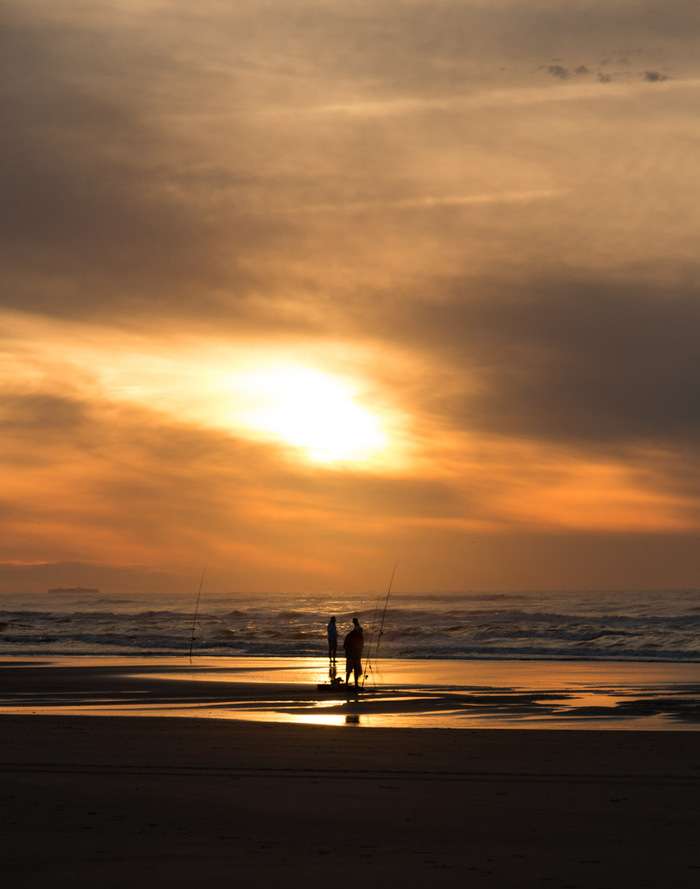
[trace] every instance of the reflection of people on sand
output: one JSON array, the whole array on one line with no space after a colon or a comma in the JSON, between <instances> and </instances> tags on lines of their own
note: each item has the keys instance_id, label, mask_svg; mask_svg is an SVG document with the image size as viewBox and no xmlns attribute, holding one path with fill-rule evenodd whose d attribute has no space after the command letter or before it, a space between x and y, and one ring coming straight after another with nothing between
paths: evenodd
<instances>
[{"instance_id":1,"label":"reflection of people on sand","mask_svg":"<svg viewBox=\"0 0 700 889\"><path fill-rule=\"evenodd\" d=\"M351 674L354 673L355 687L359 688L359 679L362 672L362 654L364 645L363 630L357 618L353 618L354 627L346 636L343 643L346 655L346 687L349 683Z\"/></svg>"},{"instance_id":2,"label":"reflection of people on sand","mask_svg":"<svg viewBox=\"0 0 700 889\"><path fill-rule=\"evenodd\" d=\"M317 687L319 691L338 690L342 689L344 686L342 677L337 675L336 659L331 659L329 662L329 683L318 683Z\"/></svg>"},{"instance_id":3,"label":"reflection of people on sand","mask_svg":"<svg viewBox=\"0 0 700 889\"><path fill-rule=\"evenodd\" d=\"M329 674L329 683L328 687L332 689L339 689L343 687L343 678L337 675L336 661L334 659L330 661ZM318 688L321 688L320 684Z\"/></svg>"},{"instance_id":4,"label":"reflection of people on sand","mask_svg":"<svg viewBox=\"0 0 700 889\"><path fill-rule=\"evenodd\" d=\"M338 634L338 631L336 623L336 617L332 615L327 626L329 657L333 662L336 658Z\"/></svg>"}]
</instances>

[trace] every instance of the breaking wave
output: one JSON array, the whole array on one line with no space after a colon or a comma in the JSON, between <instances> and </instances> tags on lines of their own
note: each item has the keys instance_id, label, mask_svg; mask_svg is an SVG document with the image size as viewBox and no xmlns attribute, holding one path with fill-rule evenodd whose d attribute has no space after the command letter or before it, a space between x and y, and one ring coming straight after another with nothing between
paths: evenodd
<instances>
[{"instance_id":1,"label":"breaking wave","mask_svg":"<svg viewBox=\"0 0 700 889\"><path fill-rule=\"evenodd\" d=\"M393 596L386 614L380 649L381 656L400 658L700 661L700 590L646 592L642 591L442 594ZM30 603L19 596L5 596L0 614L0 655L84 655L175 656L188 653L192 641L193 611L191 597L155 596L100 597L90 609L87 601L34 596ZM298 595L265 597L234 595L203 596L195 627L193 651L206 656L318 656L326 653L325 628L330 614L336 614L341 634L350 628L352 616L358 616L365 627L366 646L377 647L377 600L353 601L353 597ZM348 610L348 603L357 604L357 610Z\"/></svg>"}]
</instances>

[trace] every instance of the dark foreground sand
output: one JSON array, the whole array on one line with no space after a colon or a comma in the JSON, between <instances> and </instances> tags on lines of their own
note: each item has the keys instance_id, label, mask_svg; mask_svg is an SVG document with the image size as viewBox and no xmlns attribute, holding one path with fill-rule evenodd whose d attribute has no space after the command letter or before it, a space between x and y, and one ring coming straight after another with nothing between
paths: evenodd
<instances>
[{"instance_id":1,"label":"dark foreground sand","mask_svg":"<svg viewBox=\"0 0 700 889\"><path fill-rule=\"evenodd\" d=\"M700 736L695 732L392 729L290 725L206 719L90 716L0 715L1 821L0 831L4 887L234 887L283 886L390 887L470 886L510 889L517 887L622 887L683 889L700 885Z\"/></svg>"}]
</instances>

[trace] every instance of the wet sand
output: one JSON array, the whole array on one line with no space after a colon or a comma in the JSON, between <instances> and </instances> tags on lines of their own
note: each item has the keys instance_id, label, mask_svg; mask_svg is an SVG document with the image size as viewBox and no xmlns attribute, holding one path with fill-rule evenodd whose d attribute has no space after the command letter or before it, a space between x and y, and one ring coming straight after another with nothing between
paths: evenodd
<instances>
[{"instance_id":1,"label":"wet sand","mask_svg":"<svg viewBox=\"0 0 700 889\"><path fill-rule=\"evenodd\" d=\"M330 688L327 658L199 658L191 665L183 658L64 658L58 659L0 660L0 713L39 713L186 716L334 725L353 723L368 727L493 728L511 727L697 731L700 727L700 664L570 662L382 661L380 673L373 669L362 693Z\"/></svg>"}]
</instances>

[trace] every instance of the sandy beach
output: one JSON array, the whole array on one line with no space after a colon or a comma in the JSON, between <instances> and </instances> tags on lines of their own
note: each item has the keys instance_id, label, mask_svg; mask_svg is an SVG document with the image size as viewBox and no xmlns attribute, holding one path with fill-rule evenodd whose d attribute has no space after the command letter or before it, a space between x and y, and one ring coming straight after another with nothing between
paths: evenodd
<instances>
[{"instance_id":1,"label":"sandy beach","mask_svg":"<svg viewBox=\"0 0 700 889\"><path fill-rule=\"evenodd\" d=\"M195 695L191 677L130 679L131 671L103 665L51 665L31 662L2 665L2 701L15 700L1 715L2 857L6 884L14 887L173 886L363 885L530 887L695 887L700 877L700 750L696 731L509 729L366 728L353 717L338 725L205 717L218 699L273 708L293 696L293 686L278 682L202 679ZM140 709L128 709L131 698L146 695ZM160 713L167 702L170 716L149 715L151 706ZM187 717L175 715L177 705L189 708Z\"/></svg>"},{"instance_id":2,"label":"sandy beach","mask_svg":"<svg viewBox=\"0 0 700 889\"><path fill-rule=\"evenodd\" d=\"M8 886L23 887L153 886L382 885L614 887L695 887L700 873L700 849L697 842L700 763L695 733L662 733L506 730L370 730L182 718L3 716L2 723L3 868Z\"/></svg>"}]
</instances>

